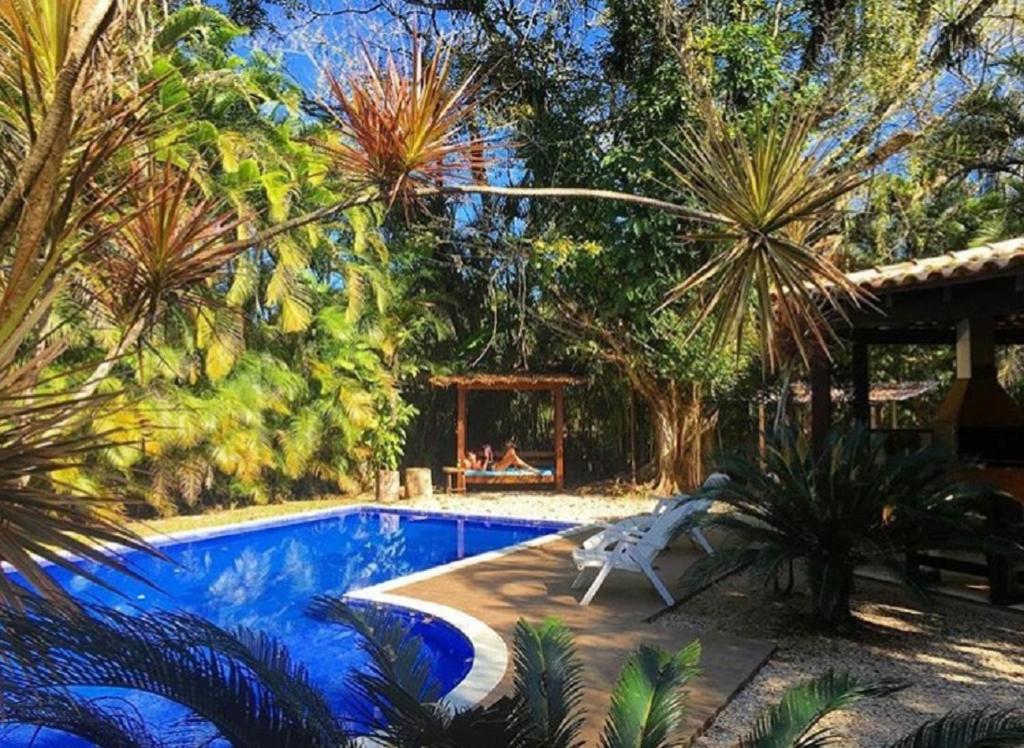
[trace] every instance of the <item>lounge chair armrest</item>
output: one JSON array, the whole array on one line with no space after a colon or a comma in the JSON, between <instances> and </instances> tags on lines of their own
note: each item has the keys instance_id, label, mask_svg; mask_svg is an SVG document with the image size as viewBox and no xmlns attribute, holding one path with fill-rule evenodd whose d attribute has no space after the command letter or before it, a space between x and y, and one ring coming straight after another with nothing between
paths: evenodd
<instances>
[{"instance_id":1,"label":"lounge chair armrest","mask_svg":"<svg viewBox=\"0 0 1024 748\"><path fill-rule=\"evenodd\" d=\"M612 526L601 531L582 542L582 548L589 551L600 550L609 550L616 546L623 545L634 545L641 541L644 533L630 531L623 528Z\"/></svg>"}]
</instances>

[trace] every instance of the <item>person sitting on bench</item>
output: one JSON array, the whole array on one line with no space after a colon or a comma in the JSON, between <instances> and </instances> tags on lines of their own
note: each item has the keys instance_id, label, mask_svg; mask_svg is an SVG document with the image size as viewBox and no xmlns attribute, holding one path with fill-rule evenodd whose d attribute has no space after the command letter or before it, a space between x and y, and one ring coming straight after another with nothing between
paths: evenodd
<instances>
[{"instance_id":1,"label":"person sitting on bench","mask_svg":"<svg viewBox=\"0 0 1024 748\"><path fill-rule=\"evenodd\" d=\"M517 454L515 447L515 443L512 439L505 443L505 450L501 458L495 461L493 451L490 445L486 444L481 448L479 456L474 452L468 452L463 461L463 468L469 470L488 471L497 472L512 469L518 469L538 473L538 469L530 465Z\"/></svg>"}]
</instances>

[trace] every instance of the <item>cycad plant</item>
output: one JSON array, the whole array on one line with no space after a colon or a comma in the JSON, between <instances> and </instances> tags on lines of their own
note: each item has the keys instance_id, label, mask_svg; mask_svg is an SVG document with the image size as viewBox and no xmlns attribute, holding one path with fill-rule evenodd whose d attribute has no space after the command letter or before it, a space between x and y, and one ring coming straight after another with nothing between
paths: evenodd
<instances>
[{"instance_id":1,"label":"cycad plant","mask_svg":"<svg viewBox=\"0 0 1024 748\"><path fill-rule=\"evenodd\" d=\"M762 714L751 731L740 740L739 748L816 748L826 745L841 745L847 742L837 731L820 725L821 721L831 714L847 709L865 698L888 696L908 686L893 682L863 682L849 674L828 671L820 676L794 686L787 690L780 701ZM976 710L968 712L951 713L929 722L890 744L889 748L988 748L1024 745L1024 713L1011 711Z\"/></svg>"},{"instance_id":2,"label":"cycad plant","mask_svg":"<svg viewBox=\"0 0 1024 748\"><path fill-rule=\"evenodd\" d=\"M909 573L902 555L909 547L922 550L948 548L990 550L998 547L1011 552L1017 547L1010 538L997 538L983 520L983 489L961 482L956 461L942 450L931 448L908 454L892 454L883 438L864 428L845 428L831 433L827 448L817 458L805 438L794 430L783 430L769 438L765 463L744 457L723 457L718 468L731 476L727 485L709 490L709 495L729 508L727 512L707 516L707 525L731 534L733 541L687 570L683 581L698 587L731 571L750 567L771 582L792 571L795 564L803 563L812 616L820 625L831 628L852 623L850 602L855 568L864 563L882 564L916 590L918 581Z\"/></svg>"},{"instance_id":3,"label":"cycad plant","mask_svg":"<svg viewBox=\"0 0 1024 748\"><path fill-rule=\"evenodd\" d=\"M385 610L356 610L335 598L318 598L310 610L315 617L356 629L370 658L369 669L354 676L353 691L369 708L352 723L343 723L331 711L323 695L276 640L243 627L228 631L194 615L161 612L131 615L95 606L83 612L68 612L36 599L28 602L24 614L0 608L0 666L5 702L14 708L0 712L0 723L49 727L92 740L99 748L160 747L163 738L139 715L108 700L84 698L71 689L87 686L126 688L159 695L187 709L191 727L200 730L204 740L225 739L236 748L351 746L357 737L370 737L375 744L400 748L455 748L487 744L512 748L564 748L581 745L581 667L567 628L552 619L536 626L520 621L515 631L513 694L490 706L453 711L438 700L439 693L418 639ZM700 648L696 642L674 655L644 646L628 660L612 694L612 706L600 743L606 748L655 748L668 745L683 713L681 688L697 671Z\"/></svg>"}]
</instances>

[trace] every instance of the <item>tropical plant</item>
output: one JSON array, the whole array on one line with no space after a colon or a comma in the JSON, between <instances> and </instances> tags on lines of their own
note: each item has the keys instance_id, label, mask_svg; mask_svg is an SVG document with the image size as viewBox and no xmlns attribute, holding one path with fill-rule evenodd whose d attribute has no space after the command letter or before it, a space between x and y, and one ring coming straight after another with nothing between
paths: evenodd
<instances>
[{"instance_id":1,"label":"tropical plant","mask_svg":"<svg viewBox=\"0 0 1024 748\"><path fill-rule=\"evenodd\" d=\"M846 673L836 673L830 670L817 677L796 685L786 691L778 704L771 707L759 717L755 726L738 744L743 748L809 748L844 743L842 736L832 729L818 726L821 720L834 713L848 708L864 698L885 697L905 688L907 684L888 682L865 683ZM976 710L967 712L951 713L925 724L891 744L888 748L975 748L1024 745L1024 714L1012 711Z\"/></svg>"},{"instance_id":2,"label":"tropical plant","mask_svg":"<svg viewBox=\"0 0 1024 748\"><path fill-rule=\"evenodd\" d=\"M159 165L151 160L133 178L129 187L130 196L121 210L103 219L115 226L109 230L103 253L88 267L96 281L96 296L117 324L126 329L140 321L151 329L171 305L196 309L211 305L205 288L241 250L223 250L224 240L233 235L240 222L221 200L202 197L190 173L179 170L169 162Z\"/></svg>"},{"instance_id":3,"label":"tropical plant","mask_svg":"<svg viewBox=\"0 0 1024 748\"><path fill-rule=\"evenodd\" d=\"M144 723L144 717L76 694L72 689L85 686L125 688L157 694L188 709L191 725L209 739L224 738L237 748L275 746L350 746L357 733L365 732L378 744L399 748L493 744L528 748L579 746L581 668L567 627L551 619L535 627L520 620L515 632L513 695L490 707L477 707L455 712L445 707L418 638L411 636L405 625L381 609L355 609L336 598L315 599L310 614L355 629L372 663L368 669L355 674L353 686L365 713L357 714L356 726L341 723L302 667L272 638L241 626L229 632L190 614L160 612L131 615L92 605L84 612L68 612L39 600L29 601L23 613L0 609L0 664L5 700L15 707L0 714L2 724L50 727L93 740L99 746L161 746L161 740ZM682 713L681 688L696 673L700 649L697 641L674 655L643 646L627 662L613 692L612 707L601 741L606 748L667 745Z\"/></svg>"},{"instance_id":4,"label":"tropical plant","mask_svg":"<svg viewBox=\"0 0 1024 748\"><path fill-rule=\"evenodd\" d=\"M139 134L146 101L137 88L126 93L109 84L106 67L126 51L120 44L110 43L102 54L95 52L104 33L122 21L110 1L4 0L0 5L0 151L5 166L0 203L0 430L0 558L22 574L18 583L5 575L0 584L0 603L19 607L26 583L37 592L70 606L69 597L46 575L41 558L90 577L88 570L73 565L61 553L70 550L99 564L128 571L117 558L103 551L103 546L118 543L145 550L148 546L116 520L116 503L93 492L73 490L60 477L109 443L112 433L77 431L101 402L38 389L49 367L64 349L47 330L48 315L65 285L67 271L76 262L90 255L110 234L83 230L96 214L123 196L126 180L102 176L120 148Z\"/></svg>"},{"instance_id":5,"label":"tropical plant","mask_svg":"<svg viewBox=\"0 0 1024 748\"><path fill-rule=\"evenodd\" d=\"M24 707L1 717L6 724L27 716L30 724L55 727L81 737L94 737L94 724L115 724L121 716L94 700L82 699L66 689L83 686L124 688L156 694L187 708L193 718L214 726L216 734L238 748L278 745L338 748L352 744L302 667L291 660L286 649L270 637L242 627L230 632L194 615L174 613L127 614L112 609L89 606L85 611L68 613L40 601L30 601L23 616L7 609L0 612L4 630L0 637L5 697ZM161 745L156 737L117 730L99 739L98 745L145 745L144 738Z\"/></svg>"},{"instance_id":6,"label":"tropical plant","mask_svg":"<svg viewBox=\"0 0 1024 748\"><path fill-rule=\"evenodd\" d=\"M920 590L920 583L902 559L906 551L945 548L1020 551L1010 537L1002 538L985 524L983 506L984 489L961 482L956 461L936 447L907 454L892 454L884 438L858 426L834 431L821 455L815 458L806 438L787 428L769 438L764 462L740 456L722 458L718 468L730 476L729 483L707 493L728 508L728 512L708 515L707 524L728 533L735 541L689 568L683 579L693 586L704 585L718 576L749 567L771 581L788 572L792 583L794 563L803 562L811 612L816 623L831 628L852 623L850 602L855 568L867 563L884 565L914 590Z\"/></svg>"},{"instance_id":7,"label":"tropical plant","mask_svg":"<svg viewBox=\"0 0 1024 748\"><path fill-rule=\"evenodd\" d=\"M806 341L808 331L819 348L828 348L829 316L840 296L864 303L866 297L829 258L827 237L834 237L839 228L836 203L865 181L857 168L829 169L824 163L827 154L810 142L815 120L807 113L758 117L746 125L728 124L711 102L704 102L702 129L684 128L681 149L669 152L671 169L681 187L726 220L721 227L707 233L696 232L692 237L723 248L671 292L670 301L692 294L697 326L714 319L714 342L734 334L737 347L742 343L752 297L764 359L775 364L780 329L795 341L805 361L809 358Z\"/></svg>"},{"instance_id":8,"label":"tropical plant","mask_svg":"<svg viewBox=\"0 0 1024 748\"><path fill-rule=\"evenodd\" d=\"M371 706L365 716L373 738L385 745L454 748L461 745L481 745L490 742L512 748L564 748L579 746L583 717L580 707L582 667L567 627L553 618L534 626L520 619L514 632L514 673L512 694L491 706L454 711L435 699L437 691L425 663L416 651L402 646L402 627L385 613L359 614L339 599L322 597L315 599L310 612L318 619L349 625L360 631L372 664L368 671L356 674L355 680ZM611 707L602 732L602 748L668 745L683 713L682 687L699 672L700 644L696 641L674 654L644 644L630 656L622 670L611 693Z\"/></svg>"},{"instance_id":9,"label":"tropical plant","mask_svg":"<svg viewBox=\"0 0 1024 748\"><path fill-rule=\"evenodd\" d=\"M408 73L402 72L392 56L384 66L378 65L365 46L362 51L364 68L360 73L343 79L331 72L327 77L334 104L330 109L339 128L340 141L325 146L336 168L357 185L373 186L390 204L399 198L410 199L416 189L468 178L472 171L484 169L483 144L478 138L461 137L474 112L474 73L469 73L456 85L451 84L452 52L449 46L438 44L431 58L425 59L420 40L414 36Z\"/></svg>"},{"instance_id":10,"label":"tropical plant","mask_svg":"<svg viewBox=\"0 0 1024 748\"><path fill-rule=\"evenodd\" d=\"M904 688L905 684L884 682L869 684L862 683L848 673L836 673L830 670L820 676L789 688L778 703L759 716L754 727L740 742L741 748L789 748L819 746L834 742L836 737L832 731L825 729L815 730L816 724L831 713L844 709L867 697L886 696Z\"/></svg>"}]
</instances>

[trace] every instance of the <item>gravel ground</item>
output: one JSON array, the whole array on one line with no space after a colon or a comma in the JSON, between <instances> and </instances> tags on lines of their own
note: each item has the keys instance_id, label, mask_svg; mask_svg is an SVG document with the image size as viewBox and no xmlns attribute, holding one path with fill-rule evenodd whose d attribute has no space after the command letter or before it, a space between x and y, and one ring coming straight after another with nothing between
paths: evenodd
<instances>
[{"instance_id":1,"label":"gravel ground","mask_svg":"<svg viewBox=\"0 0 1024 748\"><path fill-rule=\"evenodd\" d=\"M886 746L925 721L951 711L978 708L1024 708L1024 615L941 598L921 605L893 586L860 580L855 601L856 614L866 626L854 637L827 637L804 629L796 612L801 602L797 595L782 601L758 582L738 575L699 595L658 620L657 625L677 625L772 640L778 644L778 651L695 744L700 748L733 748L763 709L776 702L787 687L832 668L851 672L865 680L894 679L912 684L908 689L886 699L866 700L822 723L839 731L851 746ZM484 514L584 521L605 520L650 509L650 498L507 493L440 496L429 502L415 500L411 505Z\"/></svg>"},{"instance_id":2,"label":"gravel ground","mask_svg":"<svg viewBox=\"0 0 1024 748\"><path fill-rule=\"evenodd\" d=\"M481 492L465 494L435 494L432 499L417 499L400 502L394 506L405 506L426 509L438 509L484 515L556 520L585 523L613 519L651 510L653 499L636 496L610 496L545 493Z\"/></svg>"},{"instance_id":3,"label":"gravel ground","mask_svg":"<svg viewBox=\"0 0 1024 748\"><path fill-rule=\"evenodd\" d=\"M854 636L828 637L804 629L793 610L801 605L799 597L783 601L752 579L736 577L694 598L659 620L659 625L681 625L773 640L780 647L771 660L717 718L710 730L694 744L703 748L733 747L763 709L775 703L787 687L831 669L851 672L864 680L893 679L911 684L908 689L888 698L866 700L822 723L839 731L851 746L885 746L928 720L952 711L986 708L1024 708L1024 615L982 606L936 598L925 604L917 603L893 586L859 580L854 612L865 626Z\"/></svg>"}]
</instances>

